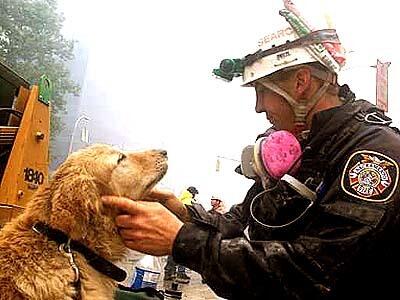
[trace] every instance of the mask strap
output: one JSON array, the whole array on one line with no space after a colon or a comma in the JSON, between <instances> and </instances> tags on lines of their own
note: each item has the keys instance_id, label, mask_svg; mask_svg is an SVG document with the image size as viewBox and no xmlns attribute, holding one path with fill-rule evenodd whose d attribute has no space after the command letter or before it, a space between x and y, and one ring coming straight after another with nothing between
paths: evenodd
<instances>
[{"instance_id":1,"label":"mask strap","mask_svg":"<svg viewBox=\"0 0 400 300\"><path fill-rule=\"evenodd\" d=\"M253 166L255 169L256 174L260 177L262 184L265 190L267 188L268 180L269 176L268 176L262 161L261 154L261 143L264 138L259 138L256 142L254 146L254 155L253 153L254 160L254 164Z\"/></svg>"},{"instance_id":2,"label":"mask strap","mask_svg":"<svg viewBox=\"0 0 400 300\"><path fill-rule=\"evenodd\" d=\"M274 229L283 228L291 225L303 218L303 217L315 203L316 202L307 198L311 202L301 214L291 221L280 225L275 225L267 224L261 221L255 216L253 207L256 200L260 199L263 195L272 191L276 188L277 188L278 183L271 188L263 191L256 195L252 200L250 204L250 214L252 218L255 222L263 227L271 229Z\"/></svg>"}]
</instances>

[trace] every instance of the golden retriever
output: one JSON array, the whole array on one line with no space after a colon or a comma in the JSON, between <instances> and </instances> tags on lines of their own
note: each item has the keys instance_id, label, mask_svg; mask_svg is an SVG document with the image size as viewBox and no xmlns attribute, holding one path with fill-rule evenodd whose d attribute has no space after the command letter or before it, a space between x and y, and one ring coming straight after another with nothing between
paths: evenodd
<instances>
[{"instance_id":1,"label":"golden retriever","mask_svg":"<svg viewBox=\"0 0 400 300\"><path fill-rule=\"evenodd\" d=\"M45 223L53 229L61 231L71 239L80 243L108 261L118 261L124 256L126 249L117 231L114 221L117 212L113 209L102 205L101 195L119 195L138 200L163 177L167 169L167 158L166 151L154 150L139 152L124 152L107 145L93 145L70 155L54 174L48 185L40 189L31 200L22 214L7 224L0 232L0 299L15 300L28 299L32 300L79 299L108 300L113 299L116 285L116 281L93 268L81 253L73 251L73 263L78 267L74 269L70 258L59 244L44 234L33 230L33 225L39 222ZM76 277L75 270L79 275L79 283Z\"/></svg>"}]
</instances>

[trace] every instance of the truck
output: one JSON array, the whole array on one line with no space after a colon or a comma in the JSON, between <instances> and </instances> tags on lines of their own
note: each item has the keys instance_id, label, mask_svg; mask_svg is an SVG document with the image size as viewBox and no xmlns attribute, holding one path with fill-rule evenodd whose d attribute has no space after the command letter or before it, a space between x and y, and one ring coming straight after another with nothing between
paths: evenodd
<instances>
[{"instance_id":1,"label":"truck","mask_svg":"<svg viewBox=\"0 0 400 300\"><path fill-rule=\"evenodd\" d=\"M23 211L35 191L48 181L50 128L50 113L49 106L51 94L51 81L45 76L41 77L38 84L31 84L4 63L0 61L0 183L0 228Z\"/></svg>"}]
</instances>

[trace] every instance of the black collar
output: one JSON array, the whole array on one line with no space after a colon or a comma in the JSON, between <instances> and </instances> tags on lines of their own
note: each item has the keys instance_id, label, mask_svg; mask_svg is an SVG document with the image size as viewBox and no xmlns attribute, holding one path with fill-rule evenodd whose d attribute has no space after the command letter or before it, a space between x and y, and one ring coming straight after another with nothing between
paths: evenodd
<instances>
[{"instance_id":1,"label":"black collar","mask_svg":"<svg viewBox=\"0 0 400 300\"><path fill-rule=\"evenodd\" d=\"M344 104L340 106L333 107L319 112L314 115L312 120L310 132L309 136L309 140L314 140L314 142L318 140L326 141L326 137L332 136L338 133L339 125L348 126L353 123L358 122L356 116L361 113L366 114L377 110L376 106L365 100L356 100Z\"/></svg>"},{"instance_id":2,"label":"black collar","mask_svg":"<svg viewBox=\"0 0 400 300\"><path fill-rule=\"evenodd\" d=\"M98 255L93 251L82 244L82 243L72 240L71 239L70 244L71 250L76 251L82 254L90 265L95 269L101 273L119 282L124 281L127 275L125 271L116 266L112 263L102 257ZM59 230L52 228L46 224L41 222L37 222L32 227L33 231L47 236L51 240L55 241L59 244L68 243L69 238L66 234Z\"/></svg>"}]
</instances>

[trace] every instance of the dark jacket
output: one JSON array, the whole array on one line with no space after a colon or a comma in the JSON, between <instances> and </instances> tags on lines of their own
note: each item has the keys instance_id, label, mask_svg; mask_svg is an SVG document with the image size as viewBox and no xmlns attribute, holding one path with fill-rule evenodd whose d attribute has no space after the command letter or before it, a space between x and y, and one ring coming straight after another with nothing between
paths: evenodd
<instances>
[{"instance_id":1,"label":"dark jacket","mask_svg":"<svg viewBox=\"0 0 400 300\"><path fill-rule=\"evenodd\" d=\"M208 214L199 204L189 208L193 221L185 224L177 236L173 249L173 256L176 261L200 273L209 285L219 296L230 299L395 299L399 297L397 286L400 254L398 241L400 237L399 220L400 191L399 186L400 136L397 129L379 123L375 115L367 115L375 112L380 115L376 108L367 101L360 100L318 113L314 116L309 136L304 144L302 164L295 177L319 193L317 203L300 221L284 229L269 229L255 222L249 213L252 200L263 188L256 182L248 192L244 201L223 215ZM306 201L285 185L279 183L279 188L253 203L253 211L259 221L269 224L282 224L298 216L306 205ZM247 226L249 239L243 233Z\"/></svg>"}]
</instances>

